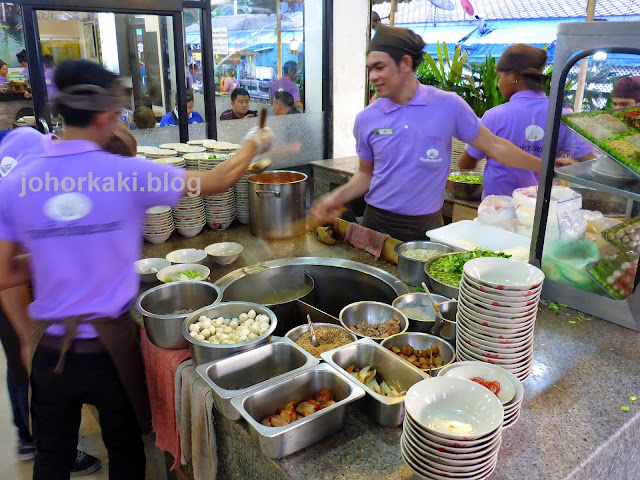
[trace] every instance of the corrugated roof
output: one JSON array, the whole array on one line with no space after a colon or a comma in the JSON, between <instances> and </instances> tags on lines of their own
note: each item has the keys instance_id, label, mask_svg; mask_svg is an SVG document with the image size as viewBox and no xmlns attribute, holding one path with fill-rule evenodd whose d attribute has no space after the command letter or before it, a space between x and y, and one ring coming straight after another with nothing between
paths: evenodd
<instances>
[{"instance_id":1,"label":"corrugated roof","mask_svg":"<svg viewBox=\"0 0 640 480\"><path fill-rule=\"evenodd\" d=\"M470 0L477 15L486 19L521 19L585 17L587 0ZM452 0L455 6L454 10L448 11L437 8L428 0L413 0L407 3L399 3L396 18L396 24L402 24L432 22L456 22L470 20L470 16L464 13L459 0ZM597 0L595 17L614 16L640 15L640 0ZM374 5L374 10L383 18L388 16L390 11L390 2Z\"/></svg>"}]
</instances>

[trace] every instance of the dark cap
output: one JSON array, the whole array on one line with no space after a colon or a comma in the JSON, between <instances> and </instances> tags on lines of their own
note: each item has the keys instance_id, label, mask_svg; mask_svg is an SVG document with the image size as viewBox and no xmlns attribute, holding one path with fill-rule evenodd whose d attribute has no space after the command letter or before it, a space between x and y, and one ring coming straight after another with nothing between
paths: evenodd
<instances>
[{"instance_id":1,"label":"dark cap","mask_svg":"<svg viewBox=\"0 0 640 480\"><path fill-rule=\"evenodd\" d=\"M420 36L409 29L385 26L380 26L370 44L368 49L368 53L375 51L385 52L395 59L399 59L406 55L410 56L414 62L414 67L421 63L424 56L423 49L426 44Z\"/></svg>"},{"instance_id":2,"label":"dark cap","mask_svg":"<svg viewBox=\"0 0 640 480\"><path fill-rule=\"evenodd\" d=\"M500 57L496 66L497 71L502 72L515 72L521 75L537 78L542 78L546 76L542 72L547 60L547 54L544 50L525 44L517 44L508 47Z\"/></svg>"},{"instance_id":3,"label":"dark cap","mask_svg":"<svg viewBox=\"0 0 640 480\"><path fill-rule=\"evenodd\" d=\"M640 76L635 76L631 77L625 77L621 79L615 84L613 88L612 97L621 98L626 98L633 99L637 102L640 101Z\"/></svg>"}]
</instances>

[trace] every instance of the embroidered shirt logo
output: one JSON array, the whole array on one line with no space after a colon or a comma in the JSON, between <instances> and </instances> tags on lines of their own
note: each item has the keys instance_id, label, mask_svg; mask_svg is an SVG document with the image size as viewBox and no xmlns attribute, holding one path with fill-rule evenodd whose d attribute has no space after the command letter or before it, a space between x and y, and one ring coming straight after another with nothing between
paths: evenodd
<instances>
[{"instance_id":1,"label":"embroidered shirt logo","mask_svg":"<svg viewBox=\"0 0 640 480\"><path fill-rule=\"evenodd\" d=\"M0 163L0 176L5 177L17 164L17 160L11 157L7 156L3 158L2 159Z\"/></svg>"},{"instance_id":2,"label":"embroidered shirt logo","mask_svg":"<svg viewBox=\"0 0 640 480\"><path fill-rule=\"evenodd\" d=\"M80 193L73 192L55 196L47 200L43 207L44 213L53 220L60 221L71 221L86 217L92 211L92 200L87 196Z\"/></svg>"},{"instance_id":3,"label":"embroidered shirt logo","mask_svg":"<svg viewBox=\"0 0 640 480\"><path fill-rule=\"evenodd\" d=\"M439 158L440 152L436 149L432 147L432 148L428 149L426 153L426 158L422 157L419 159L424 162L429 162L433 163L442 161L442 158Z\"/></svg>"}]
</instances>

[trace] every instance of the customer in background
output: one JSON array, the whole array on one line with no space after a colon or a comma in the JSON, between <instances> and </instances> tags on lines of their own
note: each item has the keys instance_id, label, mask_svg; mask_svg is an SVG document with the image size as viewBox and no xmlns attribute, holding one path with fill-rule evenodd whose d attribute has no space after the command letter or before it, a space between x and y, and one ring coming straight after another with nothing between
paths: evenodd
<instances>
[{"instance_id":1,"label":"customer in background","mask_svg":"<svg viewBox=\"0 0 640 480\"><path fill-rule=\"evenodd\" d=\"M518 44L508 47L497 62L498 87L507 102L487 111L482 118L482 124L494 134L509 141L528 153L540 158L542 157L549 100L544 91L544 81L546 77L542 72L547 60L547 53L543 50L526 44ZM505 165L488 156L483 178L484 187L482 198L491 195L511 196L515 189L538 185L538 174L532 171ZM592 147L561 124L556 157L564 155L579 161L583 161L595 158ZM460 170L473 170L479 161L487 155L480 149L467 144L464 154L459 161ZM563 110L563 115L570 112Z\"/></svg>"},{"instance_id":2,"label":"customer in background","mask_svg":"<svg viewBox=\"0 0 640 480\"><path fill-rule=\"evenodd\" d=\"M249 110L250 102L250 96L248 91L243 88L235 88L231 95L231 108L223 112L220 116L220 120L231 120L257 117L257 111Z\"/></svg>"},{"instance_id":3,"label":"customer in background","mask_svg":"<svg viewBox=\"0 0 640 480\"><path fill-rule=\"evenodd\" d=\"M302 113L295 108L293 96L289 92L283 91L279 91L275 93L273 101L273 111L275 115L282 115L297 114Z\"/></svg>"},{"instance_id":4,"label":"customer in background","mask_svg":"<svg viewBox=\"0 0 640 480\"><path fill-rule=\"evenodd\" d=\"M8 79L7 77L9 72L8 65L2 60L0 60L0 86L3 88L8 88Z\"/></svg>"},{"instance_id":5,"label":"customer in background","mask_svg":"<svg viewBox=\"0 0 640 480\"><path fill-rule=\"evenodd\" d=\"M221 83L221 91L226 92L231 94L235 89L240 87L240 82L235 78L236 74L235 70L231 69L226 72L226 78L223 79Z\"/></svg>"},{"instance_id":6,"label":"customer in background","mask_svg":"<svg viewBox=\"0 0 640 480\"><path fill-rule=\"evenodd\" d=\"M156 125L156 121L155 116L151 108L144 106L138 106L134 112L133 117L133 123L136 130L143 129L154 128Z\"/></svg>"},{"instance_id":7,"label":"customer in background","mask_svg":"<svg viewBox=\"0 0 640 480\"><path fill-rule=\"evenodd\" d=\"M294 81L298 71L297 63L293 61L287 61L283 67L283 76L279 79L272 82L269 88L269 96L272 103L276 92L281 91L287 91L293 96L295 104L294 104L297 109L302 110L303 108L301 101L299 86Z\"/></svg>"},{"instance_id":8,"label":"customer in background","mask_svg":"<svg viewBox=\"0 0 640 480\"><path fill-rule=\"evenodd\" d=\"M23 68L23 70L21 73L27 76L27 81L29 81L28 59L25 48L23 49L15 55L18 61Z\"/></svg>"},{"instance_id":9,"label":"customer in background","mask_svg":"<svg viewBox=\"0 0 640 480\"><path fill-rule=\"evenodd\" d=\"M640 76L634 76L630 77L626 77L619 80L614 86L612 93L612 103L614 109L621 109L640 105Z\"/></svg>"},{"instance_id":10,"label":"customer in background","mask_svg":"<svg viewBox=\"0 0 640 480\"><path fill-rule=\"evenodd\" d=\"M194 111L194 97L192 93L188 92L186 95L186 99L188 119L188 124L204 123L204 120L200 114L196 111ZM173 126L178 125L179 121L178 110L178 99L176 94L175 107L173 111L168 113L161 118L160 127Z\"/></svg>"}]
</instances>

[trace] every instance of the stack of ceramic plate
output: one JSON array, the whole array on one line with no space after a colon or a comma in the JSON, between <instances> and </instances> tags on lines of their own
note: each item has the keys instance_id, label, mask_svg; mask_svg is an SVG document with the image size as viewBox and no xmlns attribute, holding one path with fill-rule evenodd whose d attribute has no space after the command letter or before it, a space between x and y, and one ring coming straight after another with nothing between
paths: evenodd
<instances>
[{"instance_id":1,"label":"stack of ceramic plate","mask_svg":"<svg viewBox=\"0 0 640 480\"><path fill-rule=\"evenodd\" d=\"M224 230L228 228L235 218L235 208L234 187L221 194L206 196L204 198L204 205L207 225L216 230Z\"/></svg>"},{"instance_id":2,"label":"stack of ceramic plate","mask_svg":"<svg viewBox=\"0 0 640 480\"><path fill-rule=\"evenodd\" d=\"M159 158L152 160L157 163L168 164L181 168L186 168L186 163L183 157L161 157L163 158Z\"/></svg>"},{"instance_id":3,"label":"stack of ceramic plate","mask_svg":"<svg viewBox=\"0 0 640 480\"><path fill-rule=\"evenodd\" d=\"M201 139L199 140L191 140L187 141L187 144L193 146L202 146L204 142L209 141L214 141L212 140L205 139Z\"/></svg>"},{"instance_id":4,"label":"stack of ceramic plate","mask_svg":"<svg viewBox=\"0 0 640 480\"><path fill-rule=\"evenodd\" d=\"M503 407L497 396L481 385L469 380L446 376L425 380L413 385L407 393L405 400L406 409L401 442L401 452L404 460L413 472L426 479L448 480L454 478L469 480L487 479L495 469L501 443L503 423Z\"/></svg>"},{"instance_id":5,"label":"stack of ceramic plate","mask_svg":"<svg viewBox=\"0 0 640 480\"><path fill-rule=\"evenodd\" d=\"M205 147L200 146L196 146L182 143L169 143L160 145L160 148L164 149L168 149L176 151L177 153L181 155L193 153L202 153L206 151Z\"/></svg>"},{"instance_id":6,"label":"stack of ceramic plate","mask_svg":"<svg viewBox=\"0 0 640 480\"><path fill-rule=\"evenodd\" d=\"M173 157L177 156L177 152L174 150L145 146L137 146L137 153L141 154L148 158L156 159L158 158Z\"/></svg>"},{"instance_id":7,"label":"stack of ceramic plate","mask_svg":"<svg viewBox=\"0 0 640 480\"><path fill-rule=\"evenodd\" d=\"M438 377L447 376L461 378L469 380L473 378L480 378L488 382L494 382L487 386L495 391L497 381L497 395L502 404L504 411L504 422L503 429L509 428L515 424L519 417L524 394L524 389L522 384L518 378L510 372L499 366L477 361L462 361L447 366L440 370Z\"/></svg>"},{"instance_id":8,"label":"stack of ceramic plate","mask_svg":"<svg viewBox=\"0 0 640 480\"><path fill-rule=\"evenodd\" d=\"M192 155L198 155L198 169L204 171L208 170L212 170L218 165L231 156L227 154L213 153L200 153L198 154L190 154L189 157L193 159Z\"/></svg>"},{"instance_id":9,"label":"stack of ceramic plate","mask_svg":"<svg viewBox=\"0 0 640 480\"><path fill-rule=\"evenodd\" d=\"M249 205L248 182L247 180L250 174L246 174L235 184L235 195L236 217L240 223L245 225L249 224Z\"/></svg>"},{"instance_id":10,"label":"stack of ceramic plate","mask_svg":"<svg viewBox=\"0 0 640 480\"><path fill-rule=\"evenodd\" d=\"M174 225L171 206L156 206L147 209L144 227L144 235L145 239L152 243L158 244L166 241L174 230Z\"/></svg>"},{"instance_id":11,"label":"stack of ceramic plate","mask_svg":"<svg viewBox=\"0 0 640 480\"><path fill-rule=\"evenodd\" d=\"M202 146L209 151L216 153L225 153L232 154L239 150L243 146L239 144L235 144L227 142L222 142L214 140L203 141Z\"/></svg>"},{"instance_id":12,"label":"stack of ceramic plate","mask_svg":"<svg viewBox=\"0 0 640 480\"><path fill-rule=\"evenodd\" d=\"M183 155L186 165L186 170L199 170L199 161L208 159L210 155L209 153L189 153Z\"/></svg>"},{"instance_id":13,"label":"stack of ceramic plate","mask_svg":"<svg viewBox=\"0 0 640 480\"><path fill-rule=\"evenodd\" d=\"M457 355L460 360L481 361L498 365L511 372L521 381L526 380L530 374L533 357L533 333L544 276L541 270L527 263L509 259L488 257L471 260L465 264L459 292L456 329Z\"/></svg>"},{"instance_id":14,"label":"stack of ceramic plate","mask_svg":"<svg viewBox=\"0 0 640 480\"><path fill-rule=\"evenodd\" d=\"M185 196L172 208L173 214L173 218L176 228L180 234L186 237L191 237L197 235L204 227L206 223L204 202L202 197L193 197Z\"/></svg>"}]
</instances>

